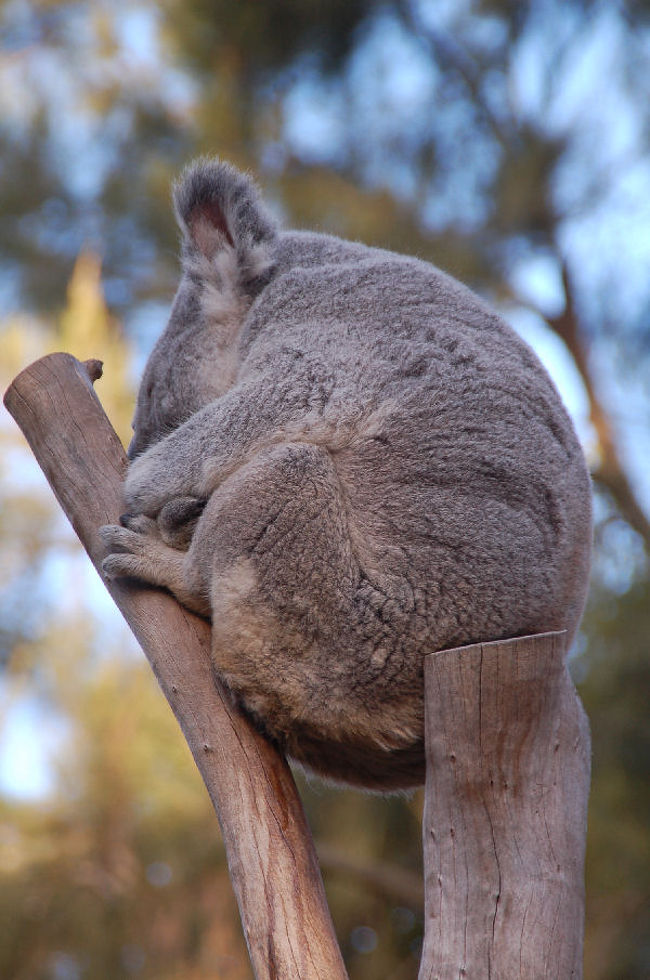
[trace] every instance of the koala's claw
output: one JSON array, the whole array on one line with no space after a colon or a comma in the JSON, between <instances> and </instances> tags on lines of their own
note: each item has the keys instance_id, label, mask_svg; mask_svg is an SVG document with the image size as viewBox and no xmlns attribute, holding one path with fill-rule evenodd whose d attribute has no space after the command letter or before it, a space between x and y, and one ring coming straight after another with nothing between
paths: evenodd
<instances>
[{"instance_id":1,"label":"koala's claw","mask_svg":"<svg viewBox=\"0 0 650 980\"><path fill-rule=\"evenodd\" d=\"M119 578L142 578L141 569L142 559L136 556L126 553L113 553L102 560L102 572L107 579L112 580Z\"/></svg>"},{"instance_id":2,"label":"koala's claw","mask_svg":"<svg viewBox=\"0 0 650 980\"><path fill-rule=\"evenodd\" d=\"M144 517L145 525L137 516L132 523L138 530L116 525L106 525L99 529L100 538L110 553L102 562L102 569L107 578L113 579L120 577L142 577L146 566L151 544L151 538L145 532L151 525L155 530L155 523Z\"/></svg>"},{"instance_id":3,"label":"koala's claw","mask_svg":"<svg viewBox=\"0 0 650 980\"><path fill-rule=\"evenodd\" d=\"M109 525L99 528L99 536L109 552L124 553L122 552L133 553L139 550L138 545L137 538L141 536L135 531L120 525Z\"/></svg>"},{"instance_id":4,"label":"koala's claw","mask_svg":"<svg viewBox=\"0 0 650 980\"><path fill-rule=\"evenodd\" d=\"M108 551L115 552L122 552L129 549L124 547L125 543L121 539L122 537L121 532L125 529L116 525L107 525L99 528L98 534Z\"/></svg>"},{"instance_id":5,"label":"koala's claw","mask_svg":"<svg viewBox=\"0 0 650 980\"><path fill-rule=\"evenodd\" d=\"M132 517L127 524L102 526L99 530L99 534L102 541L110 551L119 552L129 552L135 554L148 554L152 540L160 540L160 535L155 521L142 515L121 515Z\"/></svg>"},{"instance_id":6,"label":"koala's claw","mask_svg":"<svg viewBox=\"0 0 650 980\"><path fill-rule=\"evenodd\" d=\"M126 578L137 580L141 584L166 588L182 603L200 615L210 618L210 606L202 592L188 585L184 567L185 553L170 547L161 537L155 521L143 516L124 514L121 519L130 526L108 525L99 528L100 537L109 552L102 562L102 572L107 580Z\"/></svg>"}]
</instances>

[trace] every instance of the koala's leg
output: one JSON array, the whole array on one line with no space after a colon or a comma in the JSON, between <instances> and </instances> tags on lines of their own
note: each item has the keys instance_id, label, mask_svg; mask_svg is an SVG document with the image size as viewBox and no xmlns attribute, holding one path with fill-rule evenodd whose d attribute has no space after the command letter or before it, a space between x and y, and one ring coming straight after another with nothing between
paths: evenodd
<instances>
[{"instance_id":1,"label":"koala's leg","mask_svg":"<svg viewBox=\"0 0 650 980\"><path fill-rule=\"evenodd\" d=\"M344 487L340 483L332 455L323 448L303 443L287 443L265 450L235 472L212 494L198 523L188 556L209 594L212 613L212 650L216 668L250 711L261 721L268 732L296 757L295 732L309 728L316 742L378 744L387 752L415 741L421 728L421 678L404 705L403 690L408 681L385 599L380 609L374 609L368 597L369 581L360 566Z\"/></svg>"},{"instance_id":2,"label":"koala's leg","mask_svg":"<svg viewBox=\"0 0 650 980\"><path fill-rule=\"evenodd\" d=\"M330 452L308 443L282 443L261 451L230 474L210 496L196 525L188 552L171 550L160 538L156 522L150 521L151 534L109 527L103 534L112 549L124 548L129 554L112 553L104 564L110 574L130 574L169 588L186 606L212 618L212 659L221 676L262 727L293 757L335 778L370 786L407 786L421 781L423 771L422 738L423 716L420 661L383 583L373 584L378 571L363 556L363 543Z\"/></svg>"},{"instance_id":3,"label":"koala's leg","mask_svg":"<svg viewBox=\"0 0 650 980\"><path fill-rule=\"evenodd\" d=\"M210 617L210 606L206 596L202 593L199 582L186 561L187 551L171 547L165 540L165 534L154 520L140 515L124 514L121 525L108 525L100 528L100 535L109 553L102 563L102 570L108 578L130 577L158 586L168 588L183 605L204 617Z\"/></svg>"},{"instance_id":4,"label":"koala's leg","mask_svg":"<svg viewBox=\"0 0 650 980\"><path fill-rule=\"evenodd\" d=\"M319 643L335 617L340 621L343 611L336 607L345 597L348 604L354 565L343 499L332 459L325 449L302 443L283 443L259 452L227 478L213 493L206 504L191 497L175 498L163 506L156 520L141 514L124 514L121 526L106 526L99 531L110 554L103 560L103 572L110 577L132 577L170 590L182 604L206 617L212 613L215 635L222 631L234 640L234 647L224 641L216 663L225 669L226 647L232 650L239 669L249 670L252 683L259 683L258 662L263 650L279 644L284 655L288 649L288 635L301 656L318 620ZM281 624L258 634L260 650L253 650L247 659L242 653L256 617ZM188 551L176 546L172 529L187 518L193 529ZM240 635L232 624L243 609L250 621ZM270 668L274 685L277 681L277 667Z\"/></svg>"},{"instance_id":5,"label":"koala's leg","mask_svg":"<svg viewBox=\"0 0 650 980\"><path fill-rule=\"evenodd\" d=\"M324 648L341 642L341 635L350 636L349 620L355 604L351 596L358 578L356 560L351 547L345 506L333 461L327 450L304 443L285 443L261 451L230 475L211 496L197 518L195 506L173 501L162 509L157 520L141 515L124 514L121 519L124 526L105 526L99 531L110 553L103 561L103 572L110 577L133 577L168 589L188 608L212 618L216 664L240 693L246 692L265 715L258 699L286 700L291 690L298 715L309 697L326 695L318 686L325 679L304 666L311 657L320 657ZM164 525L169 509L169 519L189 514L195 526L188 551L168 546Z\"/></svg>"}]
</instances>

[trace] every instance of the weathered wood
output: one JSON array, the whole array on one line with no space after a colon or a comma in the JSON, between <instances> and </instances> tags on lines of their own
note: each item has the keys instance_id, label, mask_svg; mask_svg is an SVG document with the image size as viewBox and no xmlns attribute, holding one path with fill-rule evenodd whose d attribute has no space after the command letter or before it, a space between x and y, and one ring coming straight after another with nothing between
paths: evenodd
<instances>
[{"instance_id":1,"label":"weathered wood","mask_svg":"<svg viewBox=\"0 0 650 980\"><path fill-rule=\"evenodd\" d=\"M256 978L338 979L347 977L331 921L312 840L292 775L284 759L235 708L211 669L209 626L160 590L104 581L147 656L187 740L219 817L231 876ZM82 364L67 354L52 354L36 362L18 376L5 394L5 404L23 431L52 488L99 573L104 549L96 531L102 524L115 523L121 510L121 485L127 463L124 451L90 384L102 371L98 361Z\"/></svg>"},{"instance_id":2,"label":"weathered wood","mask_svg":"<svg viewBox=\"0 0 650 980\"><path fill-rule=\"evenodd\" d=\"M425 937L419 980L488 980L565 980L582 977L584 905L583 875L590 765L590 741L587 721L565 665L565 634L552 633L438 652L425 660L427 778L423 832L425 868Z\"/></svg>"}]
</instances>

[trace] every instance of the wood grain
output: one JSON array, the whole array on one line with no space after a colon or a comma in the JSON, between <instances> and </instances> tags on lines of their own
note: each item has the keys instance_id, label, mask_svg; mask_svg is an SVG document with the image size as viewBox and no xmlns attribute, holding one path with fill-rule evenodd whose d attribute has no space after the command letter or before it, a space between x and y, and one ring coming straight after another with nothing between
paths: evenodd
<instances>
[{"instance_id":1,"label":"wood grain","mask_svg":"<svg viewBox=\"0 0 650 980\"><path fill-rule=\"evenodd\" d=\"M425 869L425 938L419 980L457 980L462 977L501 980L568 980L581 978L584 916L584 861L590 766L590 742L587 721L565 665L564 633L552 633L443 651L425 658L427 778L423 830Z\"/></svg>"},{"instance_id":2,"label":"wood grain","mask_svg":"<svg viewBox=\"0 0 650 980\"><path fill-rule=\"evenodd\" d=\"M347 976L335 936L310 833L295 783L285 760L236 708L211 670L209 625L184 609L168 594L144 586L104 582L139 642L180 725L209 792L221 826L230 873L256 978L300 978L306 980L336 980ZM57 353L37 361L20 374L5 393L5 404L25 435L56 496L99 573L104 551L96 530L103 524L116 522L121 511L121 486L127 463L125 453L94 392L91 381L100 376L101 366L97 361L82 364L68 354Z\"/></svg>"}]
</instances>

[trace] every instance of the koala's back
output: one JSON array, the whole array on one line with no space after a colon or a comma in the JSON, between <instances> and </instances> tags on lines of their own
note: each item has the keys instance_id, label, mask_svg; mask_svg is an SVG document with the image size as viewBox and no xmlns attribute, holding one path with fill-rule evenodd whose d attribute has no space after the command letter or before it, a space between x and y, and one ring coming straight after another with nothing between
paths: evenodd
<instances>
[{"instance_id":1,"label":"koala's back","mask_svg":"<svg viewBox=\"0 0 650 980\"><path fill-rule=\"evenodd\" d=\"M393 741L390 766L366 736L328 739L305 719L293 723L284 743L295 757L348 780L355 768L360 781L370 786L392 767L395 785L408 784L416 771L422 777L422 658L432 651L479 641L565 628L572 638L584 605L590 553L590 487L583 456L571 423L552 384L531 350L468 290L429 265L348 243L335 265L336 241L315 236L287 236L290 256L253 306L243 331L240 385L262 375L270 379L277 403L263 406L270 420L268 446L287 438L324 449L331 464L355 568L354 601L344 615L337 599L328 606L326 589L311 597L310 621L318 620L320 640L332 661L348 665L348 692L323 677L322 697L345 698L350 720L368 711L379 718L400 702L404 705L404 736ZM281 592L301 591L300 581L315 574L309 556L315 548L303 551L297 577L292 579L295 556L286 557L292 568ZM294 416L282 410L287 397L299 406ZM278 580L277 564L264 570L266 580ZM272 425L273 413L284 420L277 432ZM263 569L265 556L255 558Z\"/></svg>"},{"instance_id":2,"label":"koala's back","mask_svg":"<svg viewBox=\"0 0 650 980\"><path fill-rule=\"evenodd\" d=\"M290 259L285 273L280 252L279 272L253 308L242 336L243 378L261 369L277 378L279 399L288 374L308 392L307 409L292 431L331 450L360 545L388 575L405 582L409 576L430 600L425 643L439 646L565 627L572 637L582 612L589 566L591 526L590 481L574 427L547 373L529 347L471 291L427 263L345 242L335 265L337 239L296 233L284 236Z\"/></svg>"}]
</instances>

